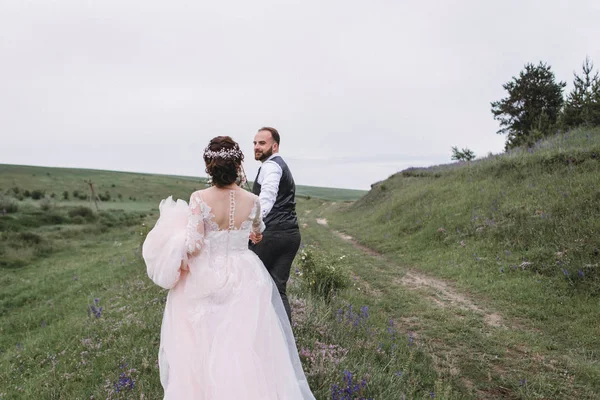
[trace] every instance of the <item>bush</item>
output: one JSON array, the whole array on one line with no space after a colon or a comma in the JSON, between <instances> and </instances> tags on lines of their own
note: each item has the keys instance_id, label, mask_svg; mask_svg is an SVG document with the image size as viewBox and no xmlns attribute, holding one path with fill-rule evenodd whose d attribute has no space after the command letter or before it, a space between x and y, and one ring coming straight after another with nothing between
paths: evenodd
<instances>
[{"instance_id":1,"label":"bush","mask_svg":"<svg viewBox=\"0 0 600 400\"><path fill-rule=\"evenodd\" d=\"M73 219L73 218L78 216L88 221L92 221L96 219L96 215L94 214L93 210L88 207L83 206L79 206L79 207L74 208L69 211L69 217Z\"/></svg>"},{"instance_id":2,"label":"bush","mask_svg":"<svg viewBox=\"0 0 600 400\"><path fill-rule=\"evenodd\" d=\"M69 193L68 191L64 191L63 194L63 199L65 200L69 200Z\"/></svg>"},{"instance_id":3,"label":"bush","mask_svg":"<svg viewBox=\"0 0 600 400\"><path fill-rule=\"evenodd\" d=\"M14 198L6 196L2 194L0 194L0 213L2 213L4 209L7 213L14 213L18 211L19 207L18 203Z\"/></svg>"},{"instance_id":4,"label":"bush","mask_svg":"<svg viewBox=\"0 0 600 400\"><path fill-rule=\"evenodd\" d=\"M18 236L20 240L24 242L28 245L34 245L42 243L43 239L41 236L35 233L31 232L21 232Z\"/></svg>"},{"instance_id":5,"label":"bush","mask_svg":"<svg viewBox=\"0 0 600 400\"><path fill-rule=\"evenodd\" d=\"M71 222L74 224L82 225L86 223L86 222L85 218L79 215L77 215L71 218Z\"/></svg>"},{"instance_id":6,"label":"bush","mask_svg":"<svg viewBox=\"0 0 600 400\"><path fill-rule=\"evenodd\" d=\"M103 194L99 194L98 197L99 197L101 201L106 202L106 201L110 201L111 197L110 193L107 191Z\"/></svg>"},{"instance_id":7,"label":"bush","mask_svg":"<svg viewBox=\"0 0 600 400\"><path fill-rule=\"evenodd\" d=\"M31 198L35 200L39 200L43 198L44 196L44 192L41 190L36 190L38 189L31 191Z\"/></svg>"},{"instance_id":8,"label":"bush","mask_svg":"<svg viewBox=\"0 0 600 400\"><path fill-rule=\"evenodd\" d=\"M59 213L55 210L56 211L49 212L44 214L40 219L40 221L46 225L59 225L64 223L67 222L67 218L63 215Z\"/></svg>"},{"instance_id":9,"label":"bush","mask_svg":"<svg viewBox=\"0 0 600 400\"><path fill-rule=\"evenodd\" d=\"M47 195L40 201L40 208L45 211L49 211L53 207L53 203L51 197Z\"/></svg>"},{"instance_id":10,"label":"bush","mask_svg":"<svg viewBox=\"0 0 600 400\"><path fill-rule=\"evenodd\" d=\"M344 256L336 258L337 257L328 256L318 253L314 247L310 246L302 249L298 255L297 260L299 268L298 274L300 275L302 285L306 287L310 292L322 298L327 301L331 300L337 291L348 287L350 281L342 264Z\"/></svg>"}]
</instances>

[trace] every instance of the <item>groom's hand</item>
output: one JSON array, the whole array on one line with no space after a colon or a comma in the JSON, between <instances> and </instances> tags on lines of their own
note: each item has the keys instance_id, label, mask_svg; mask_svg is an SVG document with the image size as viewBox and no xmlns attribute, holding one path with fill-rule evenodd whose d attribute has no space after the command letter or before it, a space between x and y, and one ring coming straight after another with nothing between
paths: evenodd
<instances>
[{"instance_id":1,"label":"groom's hand","mask_svg":"<svg viewBox=\"0 0 600 400\"><path fill-rule=\"evenodd\" d=\"M261 233L250 232L250 237L249 237L253 244L257 244L258 243L262 240L263 236Z\"/></svg>"}]
</instances>

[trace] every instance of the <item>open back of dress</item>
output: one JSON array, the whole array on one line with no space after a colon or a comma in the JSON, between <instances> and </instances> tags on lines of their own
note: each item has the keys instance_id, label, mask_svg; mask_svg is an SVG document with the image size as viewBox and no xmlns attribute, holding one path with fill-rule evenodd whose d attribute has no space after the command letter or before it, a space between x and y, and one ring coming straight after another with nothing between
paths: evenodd
<instances>
[{"instance_id":1,"label":"open back of dress","mask_svg":"<svg viewBox=\"0 0 600 400\"><path fill-rule=\"evenodd\" d=\"M216 399L289 400L314 399L304 375L287 315L276 287L261 261L248 247L248 238L251 230L264 230L258 197L242 190L225 191L213 189L192 193L189 208L185 202L168 199L161 203L159 220L145 241L143 251L150 277L159 285L170 289L163 319L159 357L161 382L165 390L165 399ZM178 270L182 259L186 259L190 272Z\"/></svg>"}]
</instances>

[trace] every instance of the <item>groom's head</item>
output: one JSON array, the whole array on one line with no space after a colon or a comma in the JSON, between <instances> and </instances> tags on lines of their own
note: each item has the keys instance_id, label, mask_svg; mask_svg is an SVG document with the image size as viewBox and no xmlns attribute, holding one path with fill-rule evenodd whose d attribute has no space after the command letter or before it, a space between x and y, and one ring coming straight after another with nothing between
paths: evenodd
<instances>
[{"instance_id":1,"label":"groom's head","mask_svg":"<svg viewBox=\"0 0 600 400\"><path fill-rule=\"evenodd\" d=\"M269 127L264 127L259 129L254 139L254 151L255 159L260 161L264 161L269 158L272 154L277 153L279 149L280 137L279 133L275 128Z\"/></svg>"}]
</instances>

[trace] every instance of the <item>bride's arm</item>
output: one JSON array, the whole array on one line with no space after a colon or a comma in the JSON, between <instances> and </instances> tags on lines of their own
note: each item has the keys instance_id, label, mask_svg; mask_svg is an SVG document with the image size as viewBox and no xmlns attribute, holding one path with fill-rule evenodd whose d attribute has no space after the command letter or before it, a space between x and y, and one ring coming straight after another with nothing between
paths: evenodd
<instances>
[{"instance_id":1,"label":"bride's arm","mask_svg":"<svg viewBox=\"0 0 600 400\"><path fill-rule=\"evenodd\" d=\"M256 204L256 211L255 215L253 219L252 228L250 235L250 239L255 245L262 240L262 233L265 229L265 225L263 220L260 201L257 196L255 200Z\"/></svg>"},{"instance_id":2,"label":"bride's arm","mask_svg":"<svg viewBox=\"0 0 600 400\"><path fill-rule=\"evenodd\" d=\"M188 258L196 255L201 251L203 243L204 237L203 208L203 200L197 192L190 197L188 222L187 226L186 247ZM187 260L183 260L181 269L187 269Z\"/></svg>"}]
</instances>

